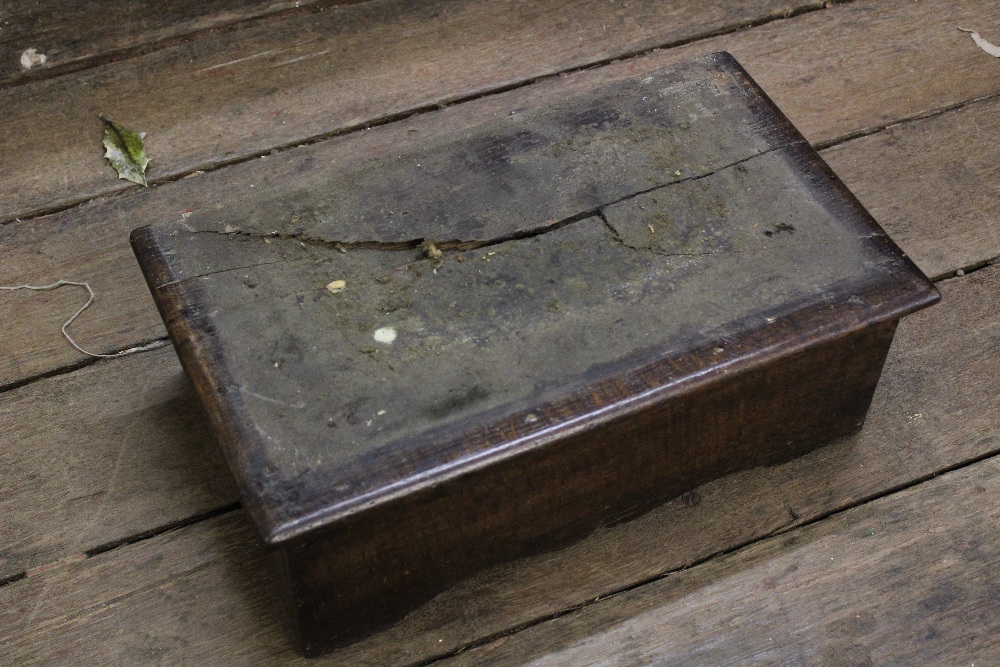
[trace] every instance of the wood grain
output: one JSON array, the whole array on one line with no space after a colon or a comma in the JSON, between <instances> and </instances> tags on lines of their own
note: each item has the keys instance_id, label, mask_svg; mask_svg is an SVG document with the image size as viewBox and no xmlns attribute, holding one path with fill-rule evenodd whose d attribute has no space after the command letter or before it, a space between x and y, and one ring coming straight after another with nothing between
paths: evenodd
<instances>
[{"instance_id":1,"label":"wood grain","mask_svg":"<svg viewBox=\"0 0 1000 667\"><path fill-rule=\"evenodd\" d=\"M236 500L234 488L171 348L150 353L97 364L71 374L49 379L0 395L0 466L5 472L0 493L0 579L68 557L216 509Z\"/></svg>"},{"instance_id":2,"label":"wood grain","mask_svg":"<svg viewBox=\"0 0 1000 667\"><path fill-rule=\"evenodd\" d=\"M961 41L951 44L951 32L938 32L929 15L959 10L929 3L887 3L870 6L862 2L770 25L537 84L365 132L357 133L120 197L105 198L56 215L0 227L0 251L6 259L0 269L0 283L47 282L59 277L90 280L100 299L73 327L79 341L92 350L108 351L165 335L127 243L127 233L139 225L201 212L221 215L253 205L279 212L302 204L311 190L330 186L328 168L419 141L430 141L438 133L543 104L575 88L657 67L667 62L722 48L732 49L796 123L816 140L857 131L884 118L915 115L934 105L952 104L985 89L985 70L977 66L986 55ZM859 189L891 236L902 232L901 245L928 273L937 274L1000 254L1000 243L987 235L997 226L962 204L972 190L978 201L992 201L993 152L989 142L969 140L966 127L986 136L1000 128L995 100L940 116L895 128L896 136L906 137L913 127L923 134L912 143L914 155L925 141L926 163L898 181L918 183L941 167L933 164L937 151L966 153L967 179L940 179L931 186L894 194L891 188L863 189L864 182L878 172L885 148L873 137L849 143L831 158L847 186ZM81 304L79 292L63 290L55 293L6 295L0 299L0 317L11 334L0 341L0 386L76 361L82 358L59 336L58 326ZM868 48L875 35L898 30L908 33L930 30L935 30L923 47L939 54L934 64L922 65L924 54L906 52L907 61L887 45ZM906 78L905 61L917 72L949 62L948 87ZM896 82L883 95L871 96L865 88L884 75ZM942 244L940 221L946 218L957 242ZM906 154L892 168L904 173L911 163ZM893 212L886 201L906 202L882 221L881 211ZM926 197L938 198L938 208L921 206ZM962 11L986 11L976 3L967 3ZM944 144L963 136L959 149ZM959 247L957 241L967 239L972 245ZM848 86L842 72L851 72Z\"/></svg>"},{"instance_id":3,"label":"wood grain","mask_svg":"<svg viewBox=\"0 0 1000 667\"><path fill-rule=\"evenodd\" d=\"M845 177L854 193L928 275L936 279L949 275L957 269L977 266L1000 255L1000 164L993 149L992 139L1000 129L1000 100L990 99L924 120L890 128L884 132L833 147L823 152L823 157L835 171Z\"/></svg>"},{"instance_id":4,"label":"wood grain","mask_svg":"<svg viewBox=\"0 0 1000 667\"><path fill-rule=\"evenodd\" d=\"M0 133L7 169L0 180L0 221L25 216L131 187L116 179L99 154L99 113L149 134L150 178L158 180L299 143L348 128L572 68L670 44L818 5L806 0L758 0L754 3L685 3L665 9L653 0L638 0L618 6L592 0L587 7L554 0L525 7L516 1L459 3L443 0L426 3L380 0L204 37L140 57L0 92L3 123L20 131ZM996 91L996 85L979 49L953 26L967 23L986 30L1000 26L988 0L956 4L943 1L895 2L859 2L802 16L654 55L649 68L725 48L732 50L798 125L800 113L824 112L824 125L800 124L809 140L821 141ZM773 81L796 83L796 94L785 97ZM892 38L900 32L918 34L906 44ZM60 163L59 179L48 176L52 159ZM748 56L766 54L759 67Z\"/></svg>"},{"instance_id":5,"label":"wood grain","mask_svg":"<svg viewBox=\"0 0 1000 667\"><path fill-rule=\"evenodd\" d=\"M1000 519L1000 461L995 457L810 526L774 538L509 637L439 664L443 666L598 665L610 667L644 665L849 665L992 664L1000 651L1000 546L994 530Z\"/></svg>"},{"instance_id":6,"label":"wood grain","mask_svg":"<svg viewBox=\"0 0 1000 667\"><path fill-rule=\"evenodd\" d=\"M146 55L0 91L0 117L6 130L0 133L0 152L6 159L0 178L0 222L131 187L117 178L101 156L99 113L137 131L147 131L146 147L152 161L147 176L157 180L256 155L394 115L507 86L582 65L783 15L806 6L820 6L819 0L756 0L735 5L721 0L664 5L653 0L522 3L518 0L431 0L417 3L404 0L378 0L314 13L290 13L284 18L197 37ZM53 160L58 164L58 177L50 176Z\"/></svg>"},{"instance_id":7,"label":"wood grain","mask_svg":"<svg viewBox=\"0 0 1000 667\"><path fill-rule=\"evenodd\" d=\"M140 49L153 47L159 42L298 7L315 4L317 0L213 0L209 2L195 2L191 0L140 0L112 5L96 0L67 3L56 0L37 0L33 2L8 2L0 12L0 86L108 62L116 62ZM32 47L47 57L44 63L24 69L20 62L23 51Z\"/></svg>"},{"instance_id":8,"label":"wood grain","mask_svg":"<svg viewBox=\"0 0 1000 667\"><path fill-rule=\"evenodd\" d=\"M733 549L790 526L809 521L964 462L1000 451L1000 430L996 418L1000 400L993 391L1000 352L1000 268L992 267L942 284L943 303L902 322L866 425L860 434L778 467L757 469L726 477L627 523L605 528L574 547L500 567L441 595L388 631L312 664L366 665L413 664L451 652L474 641ZM295 656L278 620L276 603L264 578L248 525L239 517L209 521L18 581L0 589L2 650L13 663L146 664L307 664ZM922 506L918 497L905 503L916 510ZM936 555L935 549L920 547L923 554Z\"/></svg>"}]
</instances>

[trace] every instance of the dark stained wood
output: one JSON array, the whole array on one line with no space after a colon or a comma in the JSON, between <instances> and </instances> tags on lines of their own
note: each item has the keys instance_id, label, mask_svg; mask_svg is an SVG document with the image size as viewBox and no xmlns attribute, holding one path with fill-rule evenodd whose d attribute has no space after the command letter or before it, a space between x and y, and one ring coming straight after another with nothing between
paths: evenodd
<instances>
[{"instance_id":1,"label":"dark stained wood","mask_svg":"<svg viewBox=\"0 0 1000 667\"><path fill-rule=\"evenodd\" d=\"M335 176L326 208L287 202L285 211L253 210L141 228L132 235L136 252L184 365L220 440L259 535L273 548L292 599L288 609L306 654L324 653L396 620L451 584L496 563L554 548L730 471L784 459L860 429L899 317L937 301L936 292L832 176L809 146L728 54L718 54L577 95L520 117L486 124L398 155L366 162ZM342 293L323 288L337 279ZM815 368L837 369L817 379Z\"/></svg>"},{"instance_id":2,"label":"dark stained wood","mask_svg":"<svg viewBox=\"0 0 1000 667\"><path fill-rule=\"evenodd\" d=\"M171 348L97 364L67 376L52 378L0 395L0 468L6 471L0 499L0 579L144 533L235 502L235 491Z\"/></svg>"},{"instance_id":3,"label":"dark stained wood","mask_svg":"<svg viewBox=\"0 0 1000 667\"><path fill-rule=\"evenodd\" d=\"M1000 652L1000 545L994 530L1000 520L1000 460L992 458L805 528L792 531L622 595L463 654L441 666L598 665L612 667L654 664L685 665L772 665L777 664L838 665L907 664L989 665Z\"/></svg>"},{"instance_id":4,"label":"dark stained wood","mask_svg":"<svg viewBox=\"0 0 1000 667\"><path fill-rule=\"evenodd\" d=\"M628 522L600 529L577 545L496 568L447 591L387 631L326 657L308 661L294 655L280 620L270 581L264 578L252 531L240 515L202 523L58 569L48 570L0 589L0 655L16 665L30 657L40 662L85 663L96 655L107 664L224 664L415 665L514 627L521 626L748 543L796 523L813 521L843 508L983 456L1000 453L999 398L993 390L1000 353L1000 269L990 268L942 284L944 303L902 321L864 429L858 434L779 466L759 468L724 477L699 488L697 496L673 501Z\"/></svg>"},{"instance_id":5,"label":"dark stained wood","mask_svg":"<svg viewBox=\"0 0 1000 667\"><path fill-rule=\"evenodd\" d=\"M0 222L132 187L118 179L102 157L100 114L147 134L146 145L152 162L146 175L154 181L257 155L367 123L645 49L672 44L823 4L818 0L758 0L736 4L720 0L663 4L655 1L553 0L526 4L517 0L422 0L375 0L318 12L291 13L279 21L265 21L196 37L142 56L0 91L0 117L6 130L0 133L4 170L0 174ZM58 162L58 177L52 177L51 160Z\"/></svg>"},{"instance_id":6,"label":"dark stained wood","mask_svg":"<svg viewBox=\"0 0 1000 667\"><path fill-rule=\"evenodd\" d=\"M0 14L0 86L122 59L144 48L148 49L163 41L298 7L316 4L316 0L212 0L208 2L194 2L190 0L147 0L110 4L96 0L64 2L57 0L34 0L8 3ZM46 56L46 61L25 69L21 63L22 52L32 48Z\"/></svg>"},{"instance_id":7,"label":"dark stained wood","mask_svg":"<svg viewBox=\"0 0 1000 667\"><path fill-rule=\"evenodd\" d=\"M676 56L673 50L545 82L390 125L336 139L117 198L105 198L61 214L0 228L0 284L51 282L55 276L89 280L99 295L97 303L73 326L77 337L89 349L106 352L165 335L127 244L127 233L141 224L233 208L263 207L309 195L320 206L331 168L428 140L445 132L536 107L582 87L627 76L630 71L646 71ZM811 128L813 140L861 130L870 121L871 83L889 70L902 77L897 54L890 48L869 49L873 34L859 24L856 15L837 12L822 13L831 23L802 24L809 15L685 47L685 54L715 46L737 51L744 62L761 77L800 127ZM906 251L920 264L926 259L908 246L946 252L941 270L960 268L970 254L984 260L1000 254L1000 239L990 239L980 218L960 203L970 189L989 199L989 169L981 177L971 173L969 181L937 180L935 188L919 187L896 198L913 203L898 220L894 215L884 222L900 225ZM0 343L0 386L82 359L62 338L57 328L81 303L79 291L66 289L46 294L16 293L0 297L0 317L9 333ZM929 29L925 13L908 14L924 5L881 3L864 15L877 30L910 35ZM928 100L921 96L939 83L924 81L924 69L916 68L913 81L901 81L886 98L896 113L909 117L926 111ZM948 200L959 205L941 213L973 243L964 249L941 243L940 218L926 215L920 202L948 186ZM934 35L923 42L924 48L938 48L937 62L952 62L952 48L966 49L964 42L954 45L935 27ZM950 77L962 84L948 88L955 96L934 103L961 103L969 77L987 76L989 68L953 72ZM993 165L989 142L974 141L969 134L961 144L979 166ZM793 69L782 63L786 55L775 43L804 52L834 37L837 48L821 49L823 57L798 55ZM966 123L964 110L954 115L955 131L935 125L943 134L941 143L928 136L928 156L936 155L945 137L960 136ZM850 172L854 159L836 161L838 170L852 188L860 186L868 171ZM987 133L997 131L999 115L985 110L969 129ZM859 164L878 164L882 149L877 143L864 142L867 152ZM841 71L851 71L865 86L846 88ZM826 113L830 108L859 112L848 119ZM968 58L989 58L973 45ZM798 77L796 67L812 64L808 75ZM917 181L921 173L912 171L903 182ZM868 197L865 202L879 211L880 202ZM906 133L909 123L895 131ZM963 259L954 267L950 258ZM927 271L940 272L932 263ZM897 197L886 189L883 196Z\"/></svg>"}]
</instances>

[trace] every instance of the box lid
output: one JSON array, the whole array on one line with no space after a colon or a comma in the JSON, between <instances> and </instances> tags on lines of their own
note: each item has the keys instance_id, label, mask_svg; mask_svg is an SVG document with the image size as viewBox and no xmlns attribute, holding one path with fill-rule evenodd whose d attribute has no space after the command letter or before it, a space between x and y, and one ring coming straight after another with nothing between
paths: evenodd
<instances>
[{"instance_id":1,"label":"box lid","mask_svg":"<svg viewBox=\"0 0 1000 667\"><path fill-rule=\"evenodd\" d=\"M405 135L324 166L294 196L261 194L244 204L135 230L132 243L164 320L226 453L247 507L264 541L282 543L372 507L627 414L685 389L931 304L938 292L899 250L731 56L721 53L633 78L597 85L580 74L540 102L448 131L446 112L409 120Z\"/></svg>"}]
</instances>

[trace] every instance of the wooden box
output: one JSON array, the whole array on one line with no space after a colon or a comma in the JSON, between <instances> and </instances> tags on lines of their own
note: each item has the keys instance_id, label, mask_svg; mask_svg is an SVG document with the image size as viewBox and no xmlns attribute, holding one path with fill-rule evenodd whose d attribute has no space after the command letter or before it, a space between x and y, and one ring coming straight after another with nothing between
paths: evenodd
<instances>
[{"instance_id":1,"label":"wooden box","mask_svg":"<svg viewBox=\"0 0 1000 667\"><path fill-rule=\"evenodd\" d=\"M248 511L275 565L298 641L305 654L316 655L390 624L460 579L497 563L566 545L605 523L620 521L729 471L782 461L861 428L899 317L937 301L937 291L885 234L730 55L717 54L639 77L597 86L570 82L561 97L450 133L417 136L381 153L330 166L327 185L298 200L277 200L137 229L131 241L179 355L227 457Z\"/></svg>"}]
</instances>

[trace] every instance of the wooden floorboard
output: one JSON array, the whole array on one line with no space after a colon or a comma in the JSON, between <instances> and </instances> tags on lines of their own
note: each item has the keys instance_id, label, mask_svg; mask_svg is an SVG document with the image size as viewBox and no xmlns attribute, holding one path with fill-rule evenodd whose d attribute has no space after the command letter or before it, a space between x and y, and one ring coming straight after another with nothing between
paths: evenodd
<instances>
[{"instance_id":1,"label":"wooden floorboard","mask_svg":"<svg viewBox=\"0 0 1000 667\"><path fill-rule=\"evenodd\" d=\"M78 340L91 350L107 352L165 335L127 243L128 231L145 223L187 215L234 215L243 210L269 210L275 215L286 214L291 203L301 207L310 187L332 187L331 180L344 163L415 141L424 141L456 125L481 122L545 100L567 89L648 70L696 54L725 48L733 51L814 142L867 131L874 123L895 121L968 100L972 96L1000 92L990 58L945 20L951 3L854 3L547 81L365 132L360 132L154 188L101 199L60 214L0 227L0 284L19 282L47 283L59 277L89 280L100 299L73 327ZM971 187L988 210L995 204L990 185L995 163L990 143L972 140L962 132L991 133L998 128L993 100L915 124L905 123L885 137L907 136L911 127L923 128L924 136L910 141L895 170L905 172L925 139L928 157L899 184L913 184L905 189L878 189L864 183L891 183L880 176L886 141L872 138L858 140L829 153L839 174L873 207L888 230L927 272L938 275L1000 255L1000 239L974 210L961 204ZM0 316L12 334L0 344L0 388L81 360L82 356L63 341L58 326L80 305L82 292L66 289L53 293L8 295L0 300ZM925 213L948 210L963 232L942 244L939 218ZM892 40L891 30L928 31L918 50ZM960 8L972 24L987 22L987 3L969 2ZM922 191L919 183L958 165L969 178L947 178ZM938 73L951 84L923 81L928 68L948 67ZM940 198L935 207L910 206L922 196Z\"/></svg>"},{"instance_id":2,"label":"wooden floorboard","mask_svg":"<svg viewBox=\"0 0 1000 667\"><path fill-rule=\"evenodd\" d=\"M994 533L1000 518L1000 460L990 459L813 525L790 532L552 621L440 663L442 667L546 666L596 664L609 667L648 665L992 665L1000 654L1000 542Z\"/></svg>"},{"instance_id":3,"label":"wooden floorboard","mask_svg":"<svg viewBox=\"0 0 1000 667\"><path fill-rule=\"evenodd\" d=\"M0 396L0 468L8 472L0 496L0 534L3 540L0 552L0 580L62 559L78 557L89 551L233 504L237 500L235 489L171 347L141 355L100 363L68 375L48 379Z\"/></svg>"},{"instance_id":4,"label":"wooden floorboard","mask_svg":"<svg viewBox=\"0 0 1000 667\"><path fill-rule=\"evenodd\" d=\"M98 113L148 133L151 180L160 181L223 163L245 159L394 116L507 87L531 79L672 44L823 4L813 0L757 0L752 3L671 3L637 0L625 4L545 2L526 6L513 0L406 2L402 0L377 0L213 35L131 59L0 92L3 123L21 131L3 134L0 149L9 161L0 179L0 221L21 218L133 186L115 179L100 155ZM994 92L998 89L978 50L954 25L972 24L982 30L1000 29L1000 22L989 0L972 0L958 5L943 0L866 2L861 0L663 52L648 62L654 66L725 48L740 58L812 141L824 141ZM823 129L797 115L824 110ZM50 156L59 160L59 178L50 177ZM777 81L795 82L788 96Z\"/></svg>"},{"instance_id":5,"label":"wooden floorboard","mask_svg":"<svg viewBox=\"0 0 1000 667\"><path fill-rule=\"evenodd\" d=\"M20 131L0 133L0 150L8 164L0 176L0 222L132 187L116 179L101 157L98 113L148 135L145 142L152 162L147 176L155 181L250 157L385 118L665 44L677 43L785 14L805 6L822 7L820 0L758 0L736 4L719 0L665 4L649 0L631 0L625 3L596 0L525 3L514 0L376 0L315 13L291 14L285 19L207 35L144 55L0 92L0 119ZM51 178L51 160L59 160L59 178Z\"/></svg>"},{"instance_id":6,"label":"wooden floorboard","mask_svg":"<svg viewBox=\"0 0 1000 667\"><path fill-rule=\"evenodd\" d=\"M1000 195L1000 164L992 138L1000 134L1000 99L995 98L967 105L960 109L915 122L894 126L880 133L844 143L823 151L823 156L871 213L926 274L936 279L950 275L958 269L969 269L1000 256Z\"/></svg>"},{"instance_id":7,"label":"wooden floorboard","mask_svg":"<svg viewBox=\"0 0 1000 667\"><path fill-rule=\"evenodd\" d=\"M99 0L64 2L57 0L35 0L30 2L9 2L0 11L0 87L38 78L45 78L75 69L118 61L172 39L189 37L194 33L228 26L234 23L314 4L317 0L212 0L206 3L187 0L140 0L109 5ZM45 57L45 61L26 67L21 62L22 55L28 48Z\"/></svg>"},{"instance_id":8,"label":"wooden floorboard","mask_svg":"<svg viewBox=\"0 0 1000 667\"><path fill-rule=\"evenodd\" d=\"M806 523L1000 451L999 397L992 391L1000 362L1000 268L992 267L942 283L943 304L911 317L902 323L866 425L860 434L781 466L746 471L701 487L697 502L676 500L633 521L601 530L573 547L495 569L446 592L390 630L314 664L349 665L418 664L522 624L528 624L801 524ZM73 563L43 571L0 588L0 645L15 665L130 661L134 664L294 664L298 661L281 629L277 610L246 521L237 512ZM989 532L991 524L980 521L979 530Z\"/></svg>"}]
</instances>

